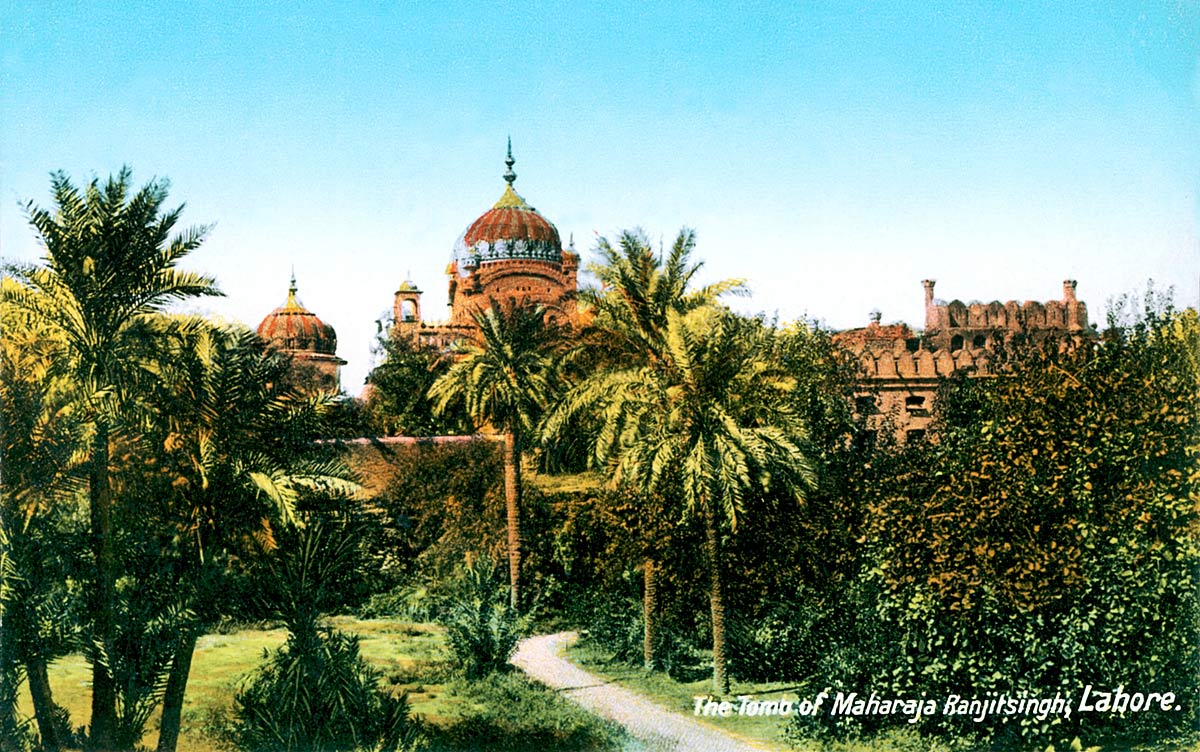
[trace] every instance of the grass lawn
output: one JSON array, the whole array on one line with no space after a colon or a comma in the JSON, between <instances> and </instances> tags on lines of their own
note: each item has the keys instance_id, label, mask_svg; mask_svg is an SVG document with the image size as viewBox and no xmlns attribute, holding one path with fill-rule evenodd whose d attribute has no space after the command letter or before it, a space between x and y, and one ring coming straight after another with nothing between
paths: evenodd
<instances>
[{"instance_id":1,"label":"grass lawn","mask_svg":"<svg viewBox=\"0 0 1200 752\"><path fill-rule=\"evenodd\" d=\"M442 629L436 625L407 623L381 619L365 620L334 616L329 623L339 630L359 635L361 654L382 672L381 685L396 693L407 692L412 711L427 723L433 751L468 752L475 750L617 750L625 743L625 736L613 725L599 721L569 702L514 673L471 683L453 677ZM186 695L178 752L217 752L218 748L204 730L212 714L230 709L236 689L263 659L263 654L284 644L287 631L280 629L245 629L227 634L206 634L198 642ZM68 709L74 726L86 724L90 714L90 668L81 656L70 655L51 664L49 674L55 701ZM152 749L157 740L158 713L150 719L142 745ZM27 688L22 688L19 707L23 714L33 715Z\"/></svg>"}]
</instances>

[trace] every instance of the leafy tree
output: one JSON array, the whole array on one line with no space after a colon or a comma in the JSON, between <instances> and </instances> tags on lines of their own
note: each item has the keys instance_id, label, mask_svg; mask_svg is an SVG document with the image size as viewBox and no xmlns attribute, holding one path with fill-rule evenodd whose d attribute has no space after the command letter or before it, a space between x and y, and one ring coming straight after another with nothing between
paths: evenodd
<instances>
[{"instance_id":1,"label":"leafy tree","mask_svg":"<svg viewBox=\"0 0 1200 752\"><path fill-rule=\"evenodd\" d=\"M116 602L112 517L114 500L110 474L110 443L146 374L138 368L147 326L169 302L218 293L211 278L177 269L178 262L204 240L205 228L194 228L172 235L183 209L164 210L168 187L166 181L154 181L131 193L131 172L125 167L102 186L95 178L80 192L63 172L52 174L54 209L43 209L30 202L25 209L45 251L45 265L22 268L16 274L30 289L9 295L9 300L55 326L65 338L77 385L83 396L80 405L92 427L87 479L95 581L90 597L94 643L103 651L113 649ZM90 749L115 749L116 687L103 660L93 660Z\"/></svg>"},{"instance_id":2,"label":"leafy tree","mask_svg":"<svg viewBox=\"0 0 1200 752\"><path fill-rule=\"evenodd\" d=\"M431 349L421 347L410 338L385 331L378 337L375 352L383 357L383 361L373 369L368 379L370 387L367 403L367 413L372 429L379 434L421 436L458 433L469 426L469 419L459 410L449 410L443 413L435 412L433 399L428 394L431 386L450 366L450 359Z\"/></svg>"},{"instance_id":3,"label":"leafy tree","mask_svg":"<svg viewBox=\"0 0 1200 752\"><path fill-rule=\"evenodd\" d=\"M141 509L164 539L150 543L151 556L171 569L169 593L161 612L170 616L171 638L163 640L169 647L158 752L173 752L177 741L183 700L196 640L202 625L214 619L230 556L250 557L276 545L280 530L298 521L298 505L306 494L348 495L357 489L344 465L312 444L321 433L322 418L333 400L327 393L301 395L286 387L287 359L269 350L249 329L214 325L184 318L177 320L162 344L159 387L150 401L154 409L151 433L157 456L156 474L166 486L155 509Z\"/></svg>"},{"instance_id":4,"label":"leafy tree","mask_svg":"<svg viewBox=\"0 0 1200 752\"><path fill-rule=\"evenodd\" d=\"M475 314L476 332L458 351L458 360L429 389L437 413L445 415L459 403L478 427L488 424L504 435L504 482L507 513L507 535L510 578L510 606L515 609L520 607L520 579L522 555L521 494L521 462L526 440L534 435L541 414L556 392L556 371L552 351L556 347L557 331L545 323L543 307L501 306L493 300L490 307Z\"/></svg>"},{"instance_id":5,"label":"leafy tree","mask_svg":"<svg viewBox=\"0 0 1200 752\"><path fill-rule=\"evenodd\" d=\"M581 302L592 311L592 318L584 333L590 354L606 365L655 362L664 356L667 321L669 312L683 313L714 303L724 294L741 295L747 293L742 280L730 279L692 290L692 280L703 267L703 262L691 261L695 245L695 232L685 227L677 236L668 254L656 253L641 229L623 231L615 247L607 238L600 238L596 247L601 261L589 265L589 270L599 281L599 287L587 287L580 291Z\"/></svg>"},{"instance_id":6,"label":"leafy tree","mask_svg":"<svg viewBox=\"0 0 1200 752\"><path fill-rule=\"evenodd\" d=\"M660 362L643 367L609 373L572 391L563 408L550 419L548 431L585 410L594 410L603 422L594 446L597 461L611 468L616 483L627 482L649 494L661 493L673 484L680 489L686 510L702 519L705 531L713 648L713 682L717 691L728 692L725 647L725 584L720 530L725 523L735 530L739 515L746 513L748 495L777 487L798 499L814 481L809 462L799 448L805 430L786 397L796 384L772 356L774 334L757 321L745 320L722 308L702 307L685 314L668 311L664 352Z\"/></svg>"},{"instance_id":7,"label":"leafy tree","mask_svg":"<svg viewBox=\"0 0 1200 752\"><path fill-rule=\"evenodd\" d=\"M57 330L10 303L9 296L29 291L7 276L0 281L0 323L5 335L0 340L0 463L4 469L4 482L0 489L0 527L6 543L4 577L0 590L0 606L5 614L0 636L0 698L0 736L17 739L17 728L12 724L18 669L22 669L28 678L43 749L55 750L67 743L70 733L65 711L54 704L47 676L47 664L70 648L78 615L75 600L62 583L82 540L72 531L70 521L77 506L79 485L76 472L86 439L80 420L72 408L78 396L64 366L65 340Z\"/></svg>"},{"instance_id":8,"label":"leafy tree","mask_svg":"<svg viewBox=\"0 0 1200 752\"><path fill-rule=\"evenodd\" d=\"M1194 310L1176 312L1152 299L1140 317L1111 325L1103 340L1066 352L1033 354L1004 378L954 383L939 403L956 406L943 415L938 444L907 455L893 480L882 479L865 537L873 542L869 577L880 589L878 611L890 630L899 667L888 689L906 696L938 693L969 685L981 692L1077 695L1083 685L1169 690L1193 685L1200 664L1197 514L1200 420L1195 398L1200 388L1196 354L1200 341L1200 322ZM1142 713L1131 719L1083 712L1068 719L968 722L972 729L1023 738L1022 744L1105 735L1118 747L1157 740L1196 722L1196 708L1188 703L1185 713ZM937 717L924 722L956 730L953 718Z\"/></svg>"},{"instance_id":9,"label":"leafy tree","mask_svg":"<svg viewBox=\"0 0 1200 752\"><path fill-rule=\"evenodd\" d=\"M704 263L691 261L695 245L694 230L683 228L667 254L655 252L642 230L622 231L615 246L606 238L600 238L596 249L601 259L588 267L600 285L580 290L580 300L592 312L574 356L585 368L585 377L603 381L610 372L645 367L661 362L665 356L668 313L684 313L715 302L724 294L741 294L746 291L741 280L727 280L692 290L692 281ZM659 576L662 554L656 551L667 533L669 503L661 491L655 503L659 510L641 508L631 526L641 533L643 569L643 660L648 669L657 666ZM554 439L564 441L564 434L588 434L587 426L563 426Z\"/></svg>"}]
</instances>

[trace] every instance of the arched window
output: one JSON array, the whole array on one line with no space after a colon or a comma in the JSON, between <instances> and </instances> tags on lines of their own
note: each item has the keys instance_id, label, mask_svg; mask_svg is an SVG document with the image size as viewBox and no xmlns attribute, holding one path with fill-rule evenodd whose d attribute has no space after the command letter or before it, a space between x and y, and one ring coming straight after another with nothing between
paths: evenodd
<instances>
[{"instance_id":1,"label":"arched window","mask_svg":"<svg viewBox=\"0 0 1200 752\"><path fill-rule=\"evenodd\" d=\"M962 335L954 335L951 340L951 352L956 352L960 351L963 347L963 343L964 341Z\"/></svg>"}]
</instances>

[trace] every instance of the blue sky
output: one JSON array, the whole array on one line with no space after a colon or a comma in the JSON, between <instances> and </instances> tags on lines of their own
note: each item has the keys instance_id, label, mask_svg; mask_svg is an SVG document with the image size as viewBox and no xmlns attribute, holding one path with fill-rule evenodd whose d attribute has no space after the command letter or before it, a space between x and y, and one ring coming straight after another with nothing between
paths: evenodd
<instances>
[{"instance_id":1,"label":"blue sky","mask_svg":"<svg viewBox=\"0 0 1200 752\"><path fill-rule=\"evenodd\" d=\"M940 298L1057 299L1064 278L1075 278L1096 322L1111 297L1155 283L1175 286L1177 302L1195 306L1200 295L1200 3L1166 0L1142 3L453 3L155 3L17 2L0 9L0 256L34 260L41 254L19 208L25 200L48 203L49 172L63 168L80 182L131 165L136 182L167 176L189 224L213 224L208 240L187 265L215 275L228 296L196 307L253 325L283 300L293 264L304 303L338 330L345 388L355 394L368 370L375 323L406 275L422 286L427 319L444 311L446 266L454 240L501 195L505 138L512 135L519 191L588 257L596 237L638 225L667 244L684 224L696 228L708 278L746 277L755 295L734 304L747 310L818 318L836 328L863 325L874 307L888 320L923 325L921 278L935 277Z\"/></svg>"}]
</instances>

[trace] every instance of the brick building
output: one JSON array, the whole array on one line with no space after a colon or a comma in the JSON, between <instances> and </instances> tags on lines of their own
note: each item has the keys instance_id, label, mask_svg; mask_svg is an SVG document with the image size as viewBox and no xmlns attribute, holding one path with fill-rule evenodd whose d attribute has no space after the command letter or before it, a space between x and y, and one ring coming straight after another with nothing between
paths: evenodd
<instances>
[{"instance_id":1,"label":"brick building","mask_svg":"<svg viewBox=\"0 0 1200 752\"><path fill-rule=\"evenodd\" d=\"M927 435L939 381L961 371L971 376L992 376L998 351L1022 343L1061 349L1073 348L1095 335L1088 321L1086 304L1076 298L1076 281L1064 280L1062 300L989 303L935 300L933 280L922 280L925 297L925 332L915 333L905 324L882 325L880 313L873 312L869 326L835 333L833 341L857 357L863 375L862 388L856 399L856 408L877 430L891 428L899 441L919 440Z\"/></svg>"},{"instance_id":2,"label":"brick building","mask_svg":"<svg viewBox=\"0 0 1200 752\"><path fill-rule=\"evenodd\" d=\"M293 274L285 303L276 308L263 319L256 331L269 345L292 357L292 378L295 385L306 391L327 391L338 392L340 388L339 369L347 363L336 355L337 339L335 330L302 305L297 296L296 280Z\"/></svg>"},{"instance_id":3,"label":"brick building","mask_svg":"<svg viewBox=\"0 0 1200 752\"><path fill-rule=\"evenodd\" d=\"M564 248L556 227L519 195L513 187L516 178L510 140L505 162L507 169L503 176L506 185L499 199L492 207L469 225L454 245L446 272L448 277L449 319L428 323L422 318L420 289L410 280L405 280L394 293L392 335L409 337L422 346L444 349L457 340L469 335L474 329L473 313L489 306L492 299L503 305L543 305L548 320L560 323L571 323L578 315L576 300L579 257L572 248Z\"/></svg>"}]
</instances>

